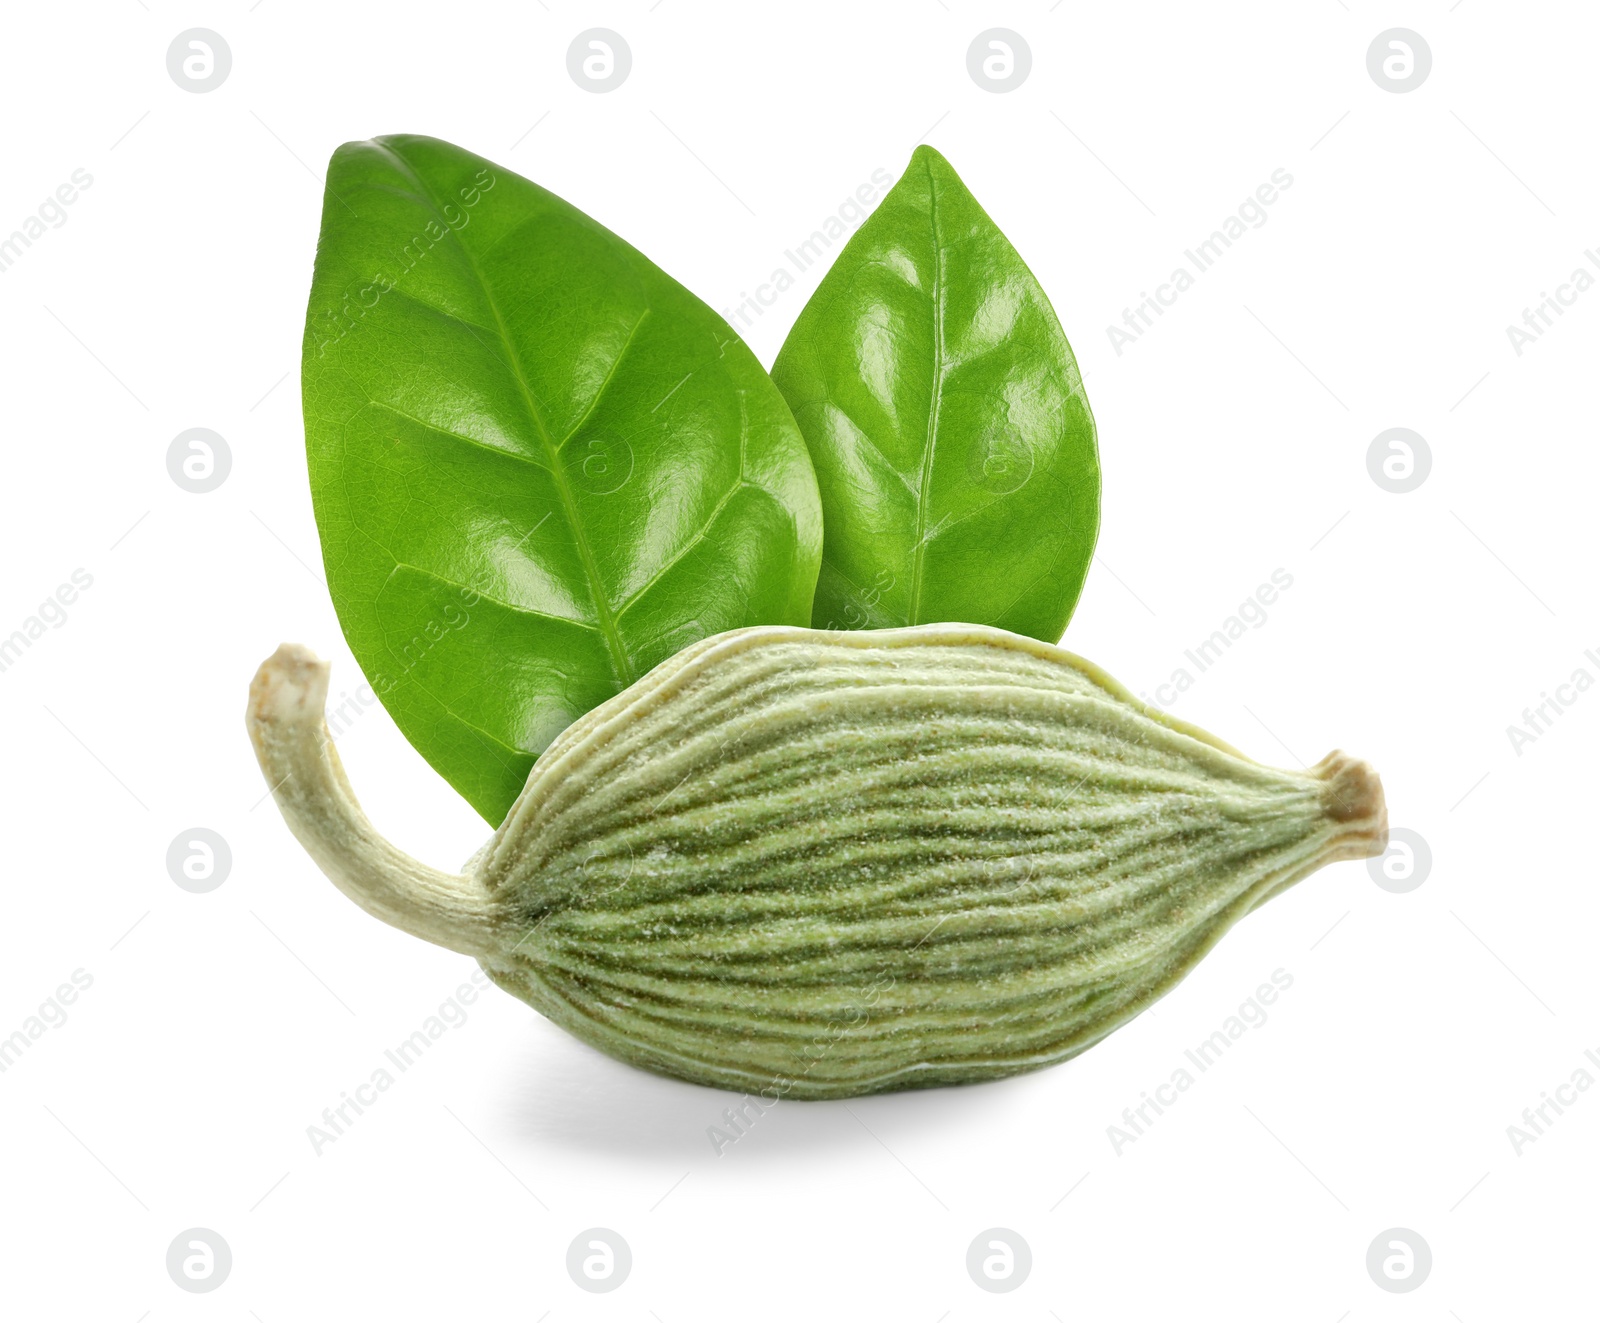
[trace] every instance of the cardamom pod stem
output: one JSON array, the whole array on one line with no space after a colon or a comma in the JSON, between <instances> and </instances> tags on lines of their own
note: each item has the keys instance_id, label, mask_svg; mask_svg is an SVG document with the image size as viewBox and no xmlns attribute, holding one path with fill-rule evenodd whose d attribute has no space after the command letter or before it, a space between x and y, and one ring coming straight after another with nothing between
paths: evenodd
<instances>
[{"instance_id":1,"label":"cardamom pod stem","mask_svg":"<svg viewBox=\"0 0 1600 1323\"><path fill-rule=\"evenodd\" d=\"M329 666L304 647L285 644L261 665L251 685L246 721L260 765L289 829L335 885L370 914L413 935L464 954L482 956L499 947L491 897L475 877L445 873L425 865L396 848L373 828L354 796L324 720Z\"/></svg>"}]
</instances>

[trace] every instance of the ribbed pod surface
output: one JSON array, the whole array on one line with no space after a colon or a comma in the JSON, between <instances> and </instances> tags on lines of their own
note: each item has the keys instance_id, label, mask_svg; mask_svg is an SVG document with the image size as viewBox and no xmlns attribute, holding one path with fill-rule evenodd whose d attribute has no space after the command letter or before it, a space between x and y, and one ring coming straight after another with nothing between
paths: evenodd
<instances>
[{"instance_id":1,"label":"ribbed pod surface","mask_svg":"<svg viewBox=\"0 0 1600 1323\"><path fill-rule=\"evenodd\" d=\"M574 725L546 751L478 868L511 938L483 964L496 981L583 1039L634 1064L708 1084L774 1096L821 1098L998 1077L1060 1061L1097 1041L1169 989L1243 913L1328 861L1372 853L1383 832L1381 793L1369 768L1337 755L1306 773L1264 768L1203 733L1147 709L1090 664L1050 646L980 627L939 625L864 634L767 627L724 634L686 650Z\"/></svg>"}]
</instances>

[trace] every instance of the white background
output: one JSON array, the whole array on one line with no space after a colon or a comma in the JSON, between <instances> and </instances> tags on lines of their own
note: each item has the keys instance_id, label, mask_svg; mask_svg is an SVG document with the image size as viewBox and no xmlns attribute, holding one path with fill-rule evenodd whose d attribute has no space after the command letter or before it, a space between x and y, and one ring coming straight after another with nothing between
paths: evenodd
<instances>
[{"instance_id":1,"label":"white background","mask_svg":"<svg viewBox=\"0 0 1600 1323\"><path fill-rule=\"evenodd\" d=\"M7 144L0 235L83 167L94 183L0 278L6 416L0 636L81 568L94 583L0 678L7 864L0 934L0 1036L19 1028L79 968L93 985L0 1076L0 1313L27 1319L814 1319L1374 1319L1483 1320L1592 1316L1600 1089L1585 1093L1519 1154L1506 1129L1600 1053L1594 807L1598 688L1518 754L1506 729L1600 648L1594 590L1596 291L1518 356L1505 330L1600 247L1593 136L1600 21L1589 6L1309 1L1293 5L905 4L254 4L12 5L0 53ZM1299 766L1340 745L1381 769L1395 822L1426 838L1433 870L1410 894L1382 891L1361 862L1336 865L1245 921L1168 1000L1075 1062L1005 1083L829 1104L783 1102L718 1157L705 1133L733 1099L612 1063L495 990L319 1156L306 1133L471 974L472 962L383 928L335 893L290 838L265 792L242 727L245 687L258 660L287 638L334 658L334 693L359 681L324 588L302 452L297 360L326 159L340 141L396 131L443 136L549 186L628 238L720 310L732 306L880 167L897 177L920 139L943 151L1040 277L1076 349L1100 428L1106 502L1099 555L1065 643L1150 695L1274 568L1294 578L1271 612L1173 707L1264 760ZM453 867L487 830L373 707L339 741L371 817L419 858ZM1117 354L1106 330L1280 167L1293 187L1142 339ZM1279 967L1294 984L1210 1072L1119 1154L1107 1131ZM187 1227L212 1228L232 1246L233 1273L214 1294L187 1295L166 1274L167 1245ZM581 1292L564 1269L568 1242L593 1225L627 1238L633 1274L611 1295ZM965 1271L968 1243L994 1225L1025 1237L1035 1266L1015 1293L982 1293ZM614 93L581 91L565 70L572 37L600 25L626 37L634 70ZM166 447L191 426L223 434L234 468L218 491L191 495L167 476ZM1364 1267L1372 1238L1394 1226L1426 1238L1434 1269L1413 1294L1380 1291ZM234 69L213 93L180 90L164 62L174 35L200 25L227 39ZM1022 33L1034 55L1028 81L1000 96L967 76L967 46L994 25ZM168 843L196 825L221 833L234 855L225 884L195 896L168 878ZM1434 465L1419 490L1391 495L1368 476L1368 444L1397 425L1426 437ZM1434 68L1415 92L1382 91L1365 66L1373 37L1401 25L1426 37ZM767 310L749 340L768 364L823 267Z\"/></svg>"}]
</instances>

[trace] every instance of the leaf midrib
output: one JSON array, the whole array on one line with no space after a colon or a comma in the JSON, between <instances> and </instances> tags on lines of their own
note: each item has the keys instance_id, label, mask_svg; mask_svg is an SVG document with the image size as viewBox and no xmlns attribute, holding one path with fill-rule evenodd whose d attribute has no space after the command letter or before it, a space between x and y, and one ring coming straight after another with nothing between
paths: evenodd
<instances>
[{"instance_id":1,"label":"leaf midrib","mask_svg":"<svg viewBox=\"0 0 1600 1323\"><path fill-rule=\"evenodd\" d=\"M510 371L521 394L530 419L549 457L551 477L585 572L600 632L605 640L619 687L625 687L637 678L615 617L605 594L596 561L560 460L560 448L556 445L543 418L496 299L472 253L457 231L446 222L446 227L482 293L495 322L495 330L507 354ZM376 144L402 168L440 222L444 217L425 180L404 156L387 141ZM611 379L609 372L601 391Z\"/></svg>"}]
</instances>

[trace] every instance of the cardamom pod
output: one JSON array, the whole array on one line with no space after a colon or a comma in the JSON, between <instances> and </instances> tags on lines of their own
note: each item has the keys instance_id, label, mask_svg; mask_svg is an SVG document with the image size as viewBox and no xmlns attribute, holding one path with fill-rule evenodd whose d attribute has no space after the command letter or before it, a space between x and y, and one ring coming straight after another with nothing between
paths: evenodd
<instances>
[{"instance_id":1,"label":"cardamom pod","mask_svg":"<svg viewBox=\"0 0 1600 1323\"><path fill-rule=\"evenodd\" d=\"M1061 1061L1092 1045L1165 994L1243 915L1325 864L1380 853L1388 837L1382 787L1371 767L1337 752L1303 773L1263 767L1206 733L1145 706L1091 664L1055 647L986 627L933 625L871 633L764 627L728 632L689 647L571 726L540 756L507 819L459 876L422 866L380 837L357 806L323 722L328 666L288 644L261 666L247 715L259 760L290 828L330 878L370 913L415 935L478 958L494 981L588 1043L635 1065L711 1086L800 1099L994 1079Z\"/></svg>"}]
</instances>

